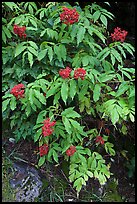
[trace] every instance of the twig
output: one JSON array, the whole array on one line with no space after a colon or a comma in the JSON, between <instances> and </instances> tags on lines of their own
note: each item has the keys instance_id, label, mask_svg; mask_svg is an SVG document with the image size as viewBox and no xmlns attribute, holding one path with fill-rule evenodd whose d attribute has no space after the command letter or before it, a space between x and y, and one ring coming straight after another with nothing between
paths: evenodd
<instances>
[{"instance_id":1,"label":"twig","mask_svg":"<svg viewBox=\"0 0 137 204\"><path fill-rule=\"evenodd\" d=\"M75 190L73 188L70 183L68 179L62 170L61 171L62 173L65 178L69 184L69 185L75 194L76 194Z\"/></svg>"}]
</instances>

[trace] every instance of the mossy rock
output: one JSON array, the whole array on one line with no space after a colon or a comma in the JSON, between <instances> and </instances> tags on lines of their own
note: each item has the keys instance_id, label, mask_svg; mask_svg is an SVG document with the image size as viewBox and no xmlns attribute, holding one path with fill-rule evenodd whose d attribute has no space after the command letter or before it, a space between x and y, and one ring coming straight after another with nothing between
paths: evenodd
<instances>
[{"instance_id":1,"label":"mossy rock","mask_svg":"<svg viewBox=\"0 0 137 204\"><path fill-rule=\"evenodd\" d=\"M118 193L119 192L107 192L105 196L103 197L102 201L105 202L123 202L122 198L121 197Z\"/></svg>"},{"instance_id":2,"label":"mossy rock","mask_svg":"<svg viewBox=\"0 0 137 204\"><path fill-rule=\"evenodd\" d=\"M60 194L61 193L66 190L66 189L68 185L68 183L63 179L59 177L56 177L55 175L53 183L54 185L55 191Z\"/></svg>"}]
</instances>

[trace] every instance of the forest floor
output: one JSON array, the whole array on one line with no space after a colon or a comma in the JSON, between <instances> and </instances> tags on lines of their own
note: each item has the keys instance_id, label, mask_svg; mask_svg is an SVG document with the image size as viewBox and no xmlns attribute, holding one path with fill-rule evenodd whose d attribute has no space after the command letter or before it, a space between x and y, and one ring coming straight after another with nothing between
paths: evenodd
<instances>
[{"instance_id":1,"label":"forest floor","mask_svg":"<svg viewBox=\"0 0 137 204\"><path fill-rule=\"evenodd\" d=\"M66 202L66 201L73 202L116 202L135 202L135 185L134 176L129 178L127 169L125 165L126 161L126 156L124 156L118 152L113 158L111 164L110 170L113 174L109 180L107 184L101 187L97 181L93 179L88 180L86 187L82 188L79 198L77 198L75 189L73 189L72 184L68 182L67 173L67 169L66 171L67 164L60 162L60 166L48 164L48 163L40 168L39 171L43 178L45 178L45 186L41 194L36 202L48 201L49 202L59 202L57 201ZM7 201L6 197L8 193L8 201L14 200L12 193L12 188L11 190L8 180L7 182L8 176L8 170L13 161L20 161L25 163L31 166L37 165L38 159L38 153L36 144L31 141L22 140L17 143L10 142L8 137L4 137L2 143L3 143L2 147L4 152L2 157L3 163L3 171L2 178L3 182L2 186L3 202ZM6 163L5 161L8 157L8 162Z\"/></svg>"}]
</instances>

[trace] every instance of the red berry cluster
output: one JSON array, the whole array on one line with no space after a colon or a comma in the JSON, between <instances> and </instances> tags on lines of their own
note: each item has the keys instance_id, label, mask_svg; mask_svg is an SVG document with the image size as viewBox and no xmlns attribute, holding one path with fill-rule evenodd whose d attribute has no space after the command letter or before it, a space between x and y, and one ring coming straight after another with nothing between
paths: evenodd
<instances>
[{"instance_id":1,"label":"red berry cluster","mask_svg":"<svg viewBox=\"0 0 137 204\"><path fill-rule=\"evenodd\" d=\"M72 69L68 67L64 68L66 69L60 69L59 74L61 77L65 79L65 78L69 78L70 73Z\"/></svg>"},{"instance_id":2,"label":"red berry cluster","mask_svg":"<svg viewBox=\"0 0 137 204\"><path fill-rule=\"evenodd\" d=\"M43 145L39 147L40 155L41 157L47 154L49 149L48 145L46 144Z\"/></svg>"},{"instance_id":3,"label":"red berry cluster","mask_svg":"<svg viewBox=\"0 0 137 204\"><path fill-rule=\"evenodd\" d=\"M81 78L83 81L86 74L86 70L82 68L77 68L74 72L74 78L76 79ZM65 79L65 78L69 78L70 76L70 72L71 74L72 69L68 67L64 68L66 69L60 69L59 74L61 77Z\"/></svg>"},{"instance_id":4,"label":"red berry cluster","mask_svg":"<svg viewBox=\"0 0 137 204\"><path fill-rule=\"evenodd\" d=\"M69 9L65 7L64 6L63 11L60 15L60 20L65 24L69 25L70 24L75 24L73 23L78 22L79 16L78 11L77 13L76 8L72 9Z\"/></svg>"},{"instance_id":5,"label":"red berry cluster","mask_svg":"<svg viewBox=\"0 0 137 204\"><path fill-rule=\"evenodd\" d=\"M43 122L44 124L42 127L42 133L44 137L47 136L51 135L52 134L54 130L50 128L55 125L56 121L50 122L50 118L47 119L43 121L45 122Z\"/></svg>"},{"instance_id":6,"label":"red berry cluster","mask_svg":"<svg viewBox=\"0 0 137 204\"><path fill-rule=\"evenodd\" d=\"M67 150L66 151L66 155L68 156L72 156L76 151L76 147L74 146L69 146L71 147Z\"/></svg>"},{"instance_id":7,"label":"red berry cluster","mask_svg":"<svg viewBox=\"0 0 137 204\"><path fill-rule=\"evenodd\" d=\"M76 79L81 78L83 81L86 74L86 70L82 68L77 68L74 72L74 78Z\"/></svg>"},{"instance_id":8,"label":"red berry cluster","mask_svg":"<svg viewBox=\"0 0 137 204\"><path fill-rule=\"evenodd\" d=\"M96 143L99 143L103 145L104 143L104 141L102 137L101 136L97 136L96 139Z\"/></svg>"},{"instance_id":9,"label":"red berry cluster","mask_svg":"<svg viewBox=\"0 0 137 204\"><path fill-rule=\"evenodd\" d=\"M20 38L25 38L28 36L25 34L26 28L25 26L21 27L15 24L13 28L14 33L18 35L19 35Z\"/></svg>"},{"instance_id":10,"label":"red berry cluster","mask_svg":"<svg viewBox=\"0 0 137 204\"><path fill-rule=\"evenodd\" d=\"M15 85L11 90L10 93L14 95L17 99L25 97L24 96L24 88L25 88L24 84L17 84L19 85ZM23 90L22 91L22 89L23 89Z\"/></svg>"},{"instance_id":11,"label":"red berry cluster","mask_svg":"<svg viewBox=\"0 0 137 204\"><path fill-rule=\"evenodd\" d=\"M113 41L119 41L124 42L125 40L125 38L128 33L128 32L124 30L120 30L122 29L118 27L114 29L114 33L111 33L111 37Z\"/></svg>"}]
</instances>

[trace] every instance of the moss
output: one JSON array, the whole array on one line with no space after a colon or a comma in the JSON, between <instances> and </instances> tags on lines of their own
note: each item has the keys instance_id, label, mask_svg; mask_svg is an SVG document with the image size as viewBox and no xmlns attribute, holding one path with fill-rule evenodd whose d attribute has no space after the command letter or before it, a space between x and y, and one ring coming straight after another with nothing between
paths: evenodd
<instances>
[{"instance_id":1,"label":"moss","mask_svg":"<svg viewBox=\"0 0 137 204\"><path fill-rule=\"evenodd\" d=\"M117 190L118 182L119 181L114 178L113 180L109 181L107 187L106 186L106 191L105 192L102 200L105 202L123 202L123 201Z\"/></svg>"},{"instance_id":2,"label":"moss","mask_svg":"<svg viewBox=\"0 0 137 204\"><path fill-rule=\"evenodd\" d=\"M2 170L2 202L15 202L15 193L11 186L10 185L10 180L12 176L12 173L9 173L9 168L11 168L11 161L10 161L5 157L1 158L3 159Z\"/></svg>"}]
</instances>

